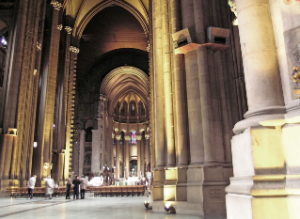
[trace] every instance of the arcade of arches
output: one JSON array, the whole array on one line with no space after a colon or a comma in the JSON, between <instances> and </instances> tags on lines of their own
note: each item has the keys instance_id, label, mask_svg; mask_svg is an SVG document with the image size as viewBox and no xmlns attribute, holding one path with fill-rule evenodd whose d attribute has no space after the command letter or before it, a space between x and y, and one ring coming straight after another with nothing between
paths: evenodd
<instances>
[{"instance_id":1,"label":"arcade of arches","mask_svg":"<svg viewBox=\"0 0 300 219\"><path fill-rule=\"evenodd\" d=\"M300 2L295 0L95 0L0 0L0 166L0 181L1 195L10 187L25 187L30 175L37 175L37 186L44 186L43 178L50 175L60 186L64 186L66 179L75 175L98 176L107 168L115 170L110 173L116 181L121 180L148 178L152 196L152 212L163 212L164 203L172 204L178 214L203 215L227 215L228 219L273 218L299 218L300 198L300 142L299 138L300 126L300 14ZM228 47L220 44L223 39L217 37L213 43L209 27L222 28L231 33L226 40ZM190 36L183 41L176 41L176 33L188 28Z\"/></svg>"}]
</instances>

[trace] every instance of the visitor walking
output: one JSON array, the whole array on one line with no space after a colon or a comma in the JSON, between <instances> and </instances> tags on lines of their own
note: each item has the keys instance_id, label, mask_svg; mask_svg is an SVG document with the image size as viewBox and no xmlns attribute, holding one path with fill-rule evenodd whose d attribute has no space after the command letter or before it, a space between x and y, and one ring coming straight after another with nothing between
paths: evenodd
<instances>
[{"instance_id":1,"label":"visitor walking","mask_svg":"<svg viewBox=\"0 0 300 219\"><path fill-rule=\"evenodd\" d=\"M66 187L66 199L70 199L70 193L71 185L71 181L68 177Z\"/></svg>"},{"instance_id":2,"label":"visitor walking","mask_svg":"<svg viewBox=\"0 0 300 219\"><path fill-rule=\"evenodd\" d=\"M85 191L87 187L87 182L88 184L86 177L85 179L83 175L80 181L81 182L80 185L80 195L81 199L84 199L85 197Z\"/></svg>"},{"instance_id":3,"label":"visitor walking","mask_svg":"<svg viewBox=\"0 0 300 219\"><path fill-rule=\"evenodd\" d=\"M73 198L74 200L76 195L76 199L79 199L79 189L80 181L76 175L75 178L72 183L74 186L74 190L73 188L74 192L73 194Z\"/></svg>"},{"instance_id":4,"label":"visitor walking","mask_svg":"<svg viewBox=\"0 0 300 219\"><path fill-rule=\"evenodd\" d=\"M33 190L35 186L36 180L36 175L32 176L28 181L28 198L30 197L31 200L33 197Z\"/></svg>"},{"instance_id":5,"label":"visitor walking","mask_svg":"<svg viewBox=\"0 0 300 219\"><path fill-rule=\"evenodd\" d=\"M53 178L52 180L50 176L48 176L46 180L45 189L46 194L46 198L49 197L49 199L52 199L52 196L54 187L54 183Z\"/></svg>"}]
</instances>

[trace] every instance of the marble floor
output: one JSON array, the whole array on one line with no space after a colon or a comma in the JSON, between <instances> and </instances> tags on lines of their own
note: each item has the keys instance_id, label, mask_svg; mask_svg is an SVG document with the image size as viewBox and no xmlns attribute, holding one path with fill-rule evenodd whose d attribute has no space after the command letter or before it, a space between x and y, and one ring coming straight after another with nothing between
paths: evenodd
<instances>
[{"instance_id":1,"label":"marble floor","mask_svg":"<svg viewBox=\"0 0 300 219\"><path fill-rule=\"evenodd\" d=\"M14 218L19 219L29 219L33 218L46 219L63 219L67 218L78 219L86 219L84 218L92 219L96 218L111 219L199 219L199 217L170 214L159 214L145 209L143 202L150 199L146 197L88 197L83 200L66 200L62 197L55 197L50 200L43 198L33 198L32 200L28 200L25 198L14 198L0 197L0 218L10 219ZM219 217L205 217L205 219L222 219Z\"/></svg>"}]
</instances>

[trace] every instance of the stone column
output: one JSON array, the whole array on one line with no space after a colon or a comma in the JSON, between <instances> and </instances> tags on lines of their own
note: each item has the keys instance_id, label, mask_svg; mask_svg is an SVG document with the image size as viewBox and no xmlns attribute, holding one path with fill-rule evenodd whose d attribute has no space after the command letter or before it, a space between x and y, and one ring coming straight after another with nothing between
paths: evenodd
<instances>
[{"instance_id":1,"label":"stone column","mask_svg":"<svg viewBox=\"0 0 300 219\"><path fill-rule=\"evenodd\" d=\"M272 21L270 14L269 1L265 0L255 0L251 1L243 0L236 0L239 23L239 29L245 76L248 106L249 110L245 115L246 120L240 122L235 125L234 132L239 133L243 131L250 126L257 125L262 121L283 119L283 115L285 112L283 96L281 85L279 67Z\"/></svg>"},{"instance_id":2,"label":"stone column","mask_svg":"<svg viewBox=\"0 0 300 219\"><path fill-rule=\"evenodd\" d=\"M138 135L136 136L137 144L137 174L138 178L141 178L141 142L142 136Z\"/></svg>"},{"instance_id":3,"label":"stone column","mask_svg":"<svg viewBox=\"0 0 300 219\"><path fill-rule=\"evenodd\" d=\"M173 54L174 64L175 89L176 109L176 113L175 115L177 123L176 125L177 141L176 145L177 157L178 161L177 164L180 168L188 165L187 137L187 131L186 101L185 92L185 74L183 64L183 55L177 55ZM179 10L178 0L171 0L171 27L172 33L176 33L177 31L181 30Z\"/></svg>"},{"instance_id":4,"label":"stone column","mask_svg":"<svg viewBox=\"0 0 300 219\"><path fill-rule=\"evenodd\" d=\"M142 137L140 145L141 148L140 149L141 157L140 155L141 159L141 177L145 177L145 146L143 137Z\"/></svg>"},{"instance_id":5,"label":"stone column","mask_svg":"<svg viewBox=\"0 0 300 219\"><path fill-rule=\"evenodd\" d=\"M199 165L204 163L204 153L203 134L200 99L199 77L198 73L197 54L195 50L190 52L185 55L186 78L187 94L188 108L189 126L190 148L191 161L191 165Z\"/></svg>"},{"instance_id":6,"label":"stone column","mask_svg":"<svg viewBox=\"0 0 300 219\"><path fill-rule=\"evenodd\" d=\"M150 162L151 164L150 157L150 148L149 146L150 136L151 135L147 134L145 136L146 141L145 150L145 160L146 168L146 172L151 171L151 169Z\"/></svg>"},{"instance_id":7,"label":"stone column","mask_svg":"<svg viewBox=\"0 0 300 219\"><path fill-rule=\"evenodd\" d=\"M161 13L162 27L162 31L163 37L162 35L163 58L164 84L164 92L165 114L165 121L166 135L167 157L167 167L175 167L175 144L174 127L173 104L172 81L172 75L173 73L171 67L170 39L169 17L168 4L168 0L161 0Z\"/></svg>"},{"instance_id":8,"label":"stone column","mask_svg":"<svg viewBox=\"0 0 300 219\"><path fill-rule=\"evenodd\" d=\"M10 174L11 160L12 153L14 145L15 142L17 137L15 134L11 133L12 134L8 133L4 135L3 144L7 147L3 147L2 153L1 156L1 171L0 173L2 177L1 180L1 192L6 192L6 188L9 186L14 186L9 183L12 182L12 179L8 179L10 178Z\"/></svg>"},{"instance_id":9,"label":"stone column","mask_svg":"<svg viewBox=\"0 0 300 219\"><path fill-rule=\"evenodd\" d=\"M82 176L83 174L84 169L83 168L84 164L85 148L85 144L86 134L85 130L80 130L80 143L79 160L79 176Z\"/></svg>"},{"instance_id":10,"label":"stone column","mask_svg":"<svg viewBox=\"0 0 300 219\"><path fill-rule=\"evenodd\" d=\"M294 172L292 177L288 176L286 154L284 152L284 145L285 141L281 127L285 123L284 118L285 110L279 72L278 60L270 11L269 0L255 0L251 1L243 0L236 0L241 46L242 51L248 104L249 110L245 115L246 119L236 124L234 128L235 135L231 142L234 177L230 178L231 184L226 188L227 196L226 194L227 219L243 218L247 219L258 218L298 218L298 213L295 206L299 206L299 199L297 196L299 188L299 172ZM292 150L294 143L293 135L289 135L289 146L291 151L296 152ZM239 203L239 208L236 208L236 203Z\"/></svg>"},{"instance_id":11,"label":"stone column","mask_svg":"<svg viewBox=\"0 0 300 219\"><path fill-rule=\"evenodd\" d=\"M130 136L124 136L125 142L125 168L126 166L125 175L128 180L130 168L130 151L129 144Z\"/></svg>"},{"instance_id":12,"label":"stone column","mask_svg":"<svg viewBox=\"0 0 300 219\"><path fill-rule=\"evenodd\" d=\"M165 99L164 82L163 59L162 36L162 31L161 8L161 1L152 1L153 5L153 26L154 40L155 38L154 45L154 75L155 95L154 93L155 99L155 126L156 124L155 131L156 129L155 135L155 139L156 163L156 168L164 168L166 163L165 160L165 140L166 136L165 123L165 110L164 103Z\"/></svg>"},{"instance_id":13,"label":"stone column","mask_svg":"<svg viewBox=\"0 0 300 219\"><path fill-rule=\"evenodd\" d=\"M120 177L120 170L121 172L120 167L120 145L121 135L116 135L116 165L117 173L116 178L119 179Z\"/></svg>"},{"instance_id":14,"label":"stone column","mask_svg":"<svg viewBox=\"0 0 300 219\"><path fill-rule=\"evenodd\" d=\"M64 171L65 155L65 150L63 150L60 154L59 152L58 167L58 181L60 186L63 185L64 185L64 179L63 174L64 176Z\"/></svg>"}]
</instances>

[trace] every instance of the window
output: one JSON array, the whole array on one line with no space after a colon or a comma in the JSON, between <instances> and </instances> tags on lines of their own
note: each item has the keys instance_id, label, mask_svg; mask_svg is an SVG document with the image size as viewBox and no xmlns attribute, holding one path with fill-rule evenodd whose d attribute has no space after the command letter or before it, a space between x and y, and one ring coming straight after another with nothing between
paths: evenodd
<instances>
[{"instance_id":1,"label":"window","mask_svg":"<svg viewBox=\"0 0 300 219\"><path fill-rule=\"evenodd\" d=\"M130 133L130 137L129 144L136 144L136 133L137 132L133 131Z\"/></svg>"}]
</instances>

